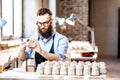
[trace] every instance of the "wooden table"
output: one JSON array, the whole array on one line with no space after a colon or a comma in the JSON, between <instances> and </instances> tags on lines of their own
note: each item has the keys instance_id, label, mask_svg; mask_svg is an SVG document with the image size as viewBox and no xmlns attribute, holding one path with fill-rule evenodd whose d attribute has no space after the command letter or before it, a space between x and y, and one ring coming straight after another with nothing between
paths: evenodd
<instances>
[{"instance_id":1,"label":"wooden table","mask_svg":"<svg viewBox=\"0 0 120 80\"><path fill-rule=\"evenodd\" d=\"M4 72L0 74L0 80L7 80L5 79L9 80L7 79L12 80L17 80L15 79L24 80L26 79L31 80L39 80L37 79L42 80L103 80L107 77L104 75L98 76L83 76L69 75L40 75L39 73L33 72L16 72L11 70L11 71ZM84 79L87 78L88 78L89 77L89 79Z\"/></svg>"}]
</instances>

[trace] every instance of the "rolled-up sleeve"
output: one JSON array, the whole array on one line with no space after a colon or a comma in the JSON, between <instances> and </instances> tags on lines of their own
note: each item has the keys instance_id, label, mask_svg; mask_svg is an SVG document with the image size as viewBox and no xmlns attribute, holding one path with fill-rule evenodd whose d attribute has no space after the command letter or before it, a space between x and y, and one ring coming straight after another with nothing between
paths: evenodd
<instances>
[{"instance_id":1,"label":"rolled-up sleeve","mask_svg":"<svg viewBox=\"0 0 120 80\"><path fill-rule=\"evenodd\" d=\"M27 47L25 53L26 51L26 57L27 59L31 57L32 50L31 50L28 48Z\"/></svg>"},{"instance_id":2,"label":"rolled-up sleeve","mask_svg":"<svg viewBox=\"0 0 120 80\"><path fill-rule=\"evenodd\" d=\"M55 53L59 55L60 59L61 60L65 59L68 47L68 39L64 36L58 39L57 47L55 51L57 51Z\"/></svg>"}]
</instances>

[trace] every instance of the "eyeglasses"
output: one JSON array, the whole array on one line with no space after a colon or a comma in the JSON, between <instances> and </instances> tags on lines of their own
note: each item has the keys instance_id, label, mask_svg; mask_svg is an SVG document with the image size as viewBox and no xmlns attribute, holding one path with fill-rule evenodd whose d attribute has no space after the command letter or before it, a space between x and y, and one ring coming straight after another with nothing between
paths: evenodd
<instances>
[{"instance_id":1,"label":"eyeglasses","mask_svg":"<svg viewBox=\"0 0 120 80\"><path fill-rule=\"evenodd\" d=\"M50 20L42 23L37 21L36 24L37 25L41 27L43 25L44 26L48 26L48 25L51 20L50 18Z\"/></svg>"}]
</instances>

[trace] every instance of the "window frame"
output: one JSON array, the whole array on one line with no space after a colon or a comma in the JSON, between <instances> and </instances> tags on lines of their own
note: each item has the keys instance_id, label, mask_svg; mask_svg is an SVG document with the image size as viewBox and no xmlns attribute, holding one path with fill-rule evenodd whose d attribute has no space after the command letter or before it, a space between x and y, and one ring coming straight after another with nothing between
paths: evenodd
<instances>
[{"instance_id":1,"label":"window frame","mask_svg":"<svg viewBox=\"0 0 120 80\"><path fill-rule=\"evenodd\" d=\"M6 0L1 0L1 5L0 3L1 7L1 18L2 16L5 20L6 19L7 22L7 19L5 18L6 16L7 15L11 17L10 19L13 20L10 22L12 23L8 22L7 23L2 29L1 27L1 33L0 31L1 36L1 40L6 40L17 39L21 37L22 37L23 33L22 35L22 3L23 5L22 0L17 1L19 0L15 1L16 0L11 0L10 4L11 2L10 6L11 5L10 7L12 7L8 9L11 9L11 14L10 12L11 15L8 14L10 13L6 13L3 11L3 9L7 8L3 6L7 4L8 3L2 2ZM9 28L9 30L7 33L6 29ZM5 32L7 35L4 35ZM17 14L18 18L16 16ZM20 7L15 7L18 6ZM11 25L8 24L10 23ZM9 33L10 30L10 35ZM4 16L4 12L5 14ZM16 32L18 31L18 33ZM19 5L16 5L17 4ZM17 11L18 10L20 11ZM10 27L7 27L8 26ZM17 31L16 30L17 28Z\"/></svg>"}]
</instances>

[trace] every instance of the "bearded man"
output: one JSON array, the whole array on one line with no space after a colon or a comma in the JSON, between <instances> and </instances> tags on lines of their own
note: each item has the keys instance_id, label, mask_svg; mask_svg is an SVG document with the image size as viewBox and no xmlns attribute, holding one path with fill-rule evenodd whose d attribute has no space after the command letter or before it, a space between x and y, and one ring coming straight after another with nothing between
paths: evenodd
<instances>
[{"instance_id":1,"label":"bearded man","mask_svg":"<svg viewBox=\"0 0 120 80\"><path fill-rule=\"evenodd\" d=\"M54 31L53 27L52 23L53 25L52 12L51 13L50 9L46 8L42 8L38 10L37 15L37 21L36 23L38 31L38 34L35 34L31 36L32 41L36 44L35 45L34 47L28 46L27 42L22 43L20 47L19 58L21 60L26 60L30 58L31 57L31 53L35 52L34 53L35 67L42 62L49 60L50 61L55 61L64 60L66 56L65 55L67 51L68 47L68 38L65 36L61 34L56 31Z\"/></svg>"}]
</instances>

